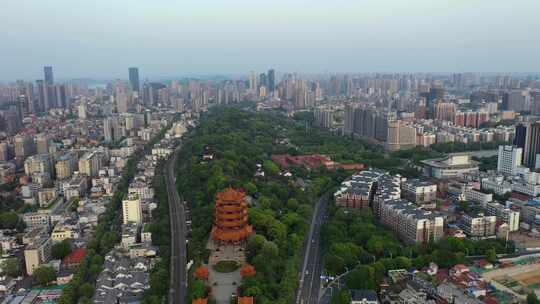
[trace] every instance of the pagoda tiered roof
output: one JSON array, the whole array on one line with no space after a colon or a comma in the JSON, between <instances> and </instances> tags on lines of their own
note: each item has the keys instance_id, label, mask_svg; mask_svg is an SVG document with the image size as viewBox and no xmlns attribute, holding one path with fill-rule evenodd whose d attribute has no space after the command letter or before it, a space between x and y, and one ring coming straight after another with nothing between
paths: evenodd
<instances>
[{"instance_id":1,"label":"pagoda tiered roof","mask_svg":"<svg viewBox=\"0 0 540 304\"><path fill-rule=\"evenodd\" d=\"M247 211L248 207L244 193L233 188L230 187L216 195L216 201L214 215L214 225L211 234L212 238L217 242L234 244L244 241L252 234L253 230L251 225L249 225Z\"/></svg>"}]
</instances>

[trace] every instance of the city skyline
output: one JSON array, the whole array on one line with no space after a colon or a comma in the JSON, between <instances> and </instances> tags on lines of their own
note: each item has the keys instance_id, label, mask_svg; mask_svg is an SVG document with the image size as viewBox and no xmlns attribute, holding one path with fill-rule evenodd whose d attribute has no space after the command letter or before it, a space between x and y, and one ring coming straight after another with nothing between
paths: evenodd
<instances>
[{"instance_id":1,"label":"city skyline","mask_svg":"<svg viewBox=\"0 0 540 304\"><path fill-rule=\"evenodd\" d=\"M520 6L504 1L475 1L474 5L464 1L434 1L416 0L406 4L396 1L333 2L275 1L270 4L253 3L241 0L228 3L213 1L173 3L167 0L133 4L121 1L110 3L83 2L74 7L63 1L44 4L35 0L15 1L4 2L5 9L0 14L8 30L0 34L0 39L12 47L3 50L1 80L41 78L41 66L55 66L59 79L89 77L125 77L125 69L130 66L138 66L145 78L170 77L181 75L237 74L252 70L267 70L270 65L278 71L299 71L308 73L345 72L532 72L540 70L540 66L533 56L540 50L540 43L530 35L529 29L540 27L540 22L534 15L540 5L536 1L523 0ZM11 12L19 10L23 5L25 10L25 22Z\"/></svg>"}]
</instances>

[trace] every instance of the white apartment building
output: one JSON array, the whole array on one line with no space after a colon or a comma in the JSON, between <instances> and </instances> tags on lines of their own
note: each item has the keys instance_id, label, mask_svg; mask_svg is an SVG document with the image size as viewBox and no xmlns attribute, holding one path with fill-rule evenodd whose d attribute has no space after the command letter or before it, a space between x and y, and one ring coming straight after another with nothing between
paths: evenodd
<instances>
[{"instance_id":1,"label":"white apartment building","mask_svg":"<svg viewBox=\"0 0 540 304\"><path fill-rule=\"evenodd\" d=\"M122 201L123 224L133 223L142 224L142 211L140 199L138 195L130 194L127 198Z\"/></svg>"},{"instance_id":2,"label":"white apartment building","mask_svg":"<svg viewBox=\"0 0 540 304\"><path fill-rule=\"evenodd\" d=\"M472 187L473 186L466 185L464 188L463 194L464 194L466 200L469 201L476 202L480 203L484 205L489 202L493 201L493 194L487 194L477 190Z\"/></svg>"},{"instance_id":3,"label":"white apartment building","mask_svg":"<svg viewBox=\"0 0 540 304\"><path fill-rule=\"evenodd\" d=\"M420 209L417 205L405 200L392 200L383 203L381 206L381 222L395 232L401 239L410 244L416 244L427 243L438 240L444 236L444 218L432 212Z\"/></svg>"},{"instance_id":4,"label":"white apartment building","mask_svg":"<svg viewBox=\"0 0 540 304\"><path fill-rule=\"evenodd\" d=\"M523 152L522 148L506 145L504 146L499 146L498 159L497 171L505 174L512 175L516 174L517 167L521 165Z\"/></svg>"}]
</instances>

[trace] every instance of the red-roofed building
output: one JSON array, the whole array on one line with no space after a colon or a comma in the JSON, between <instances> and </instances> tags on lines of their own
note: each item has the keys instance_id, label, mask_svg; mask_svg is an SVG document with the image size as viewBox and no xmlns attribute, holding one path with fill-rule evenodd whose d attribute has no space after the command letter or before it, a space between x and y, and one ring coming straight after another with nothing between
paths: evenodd
<instances>
[{"instance_id":1,"label":"red-roofed building","mask_svg":"<svg viewBox=\"0 0 540 304\"><path fill-rule=\"evenodd\" d=\"M65 267L76 267L80 265L84 259L86 255L86 249L81 247L82 248L77 248L73 250L70 254L63 259L63 263Z\"/></svg>"},{"instance_id":2,"label":"red-roofed building","mask_svg":"<svg viewBox=\"0 0 540 304\"><path fill-rule=\"evenodd\" d=\"M287 154L282 154L278 155L272 155L271 159L281 167L285 169L291 166L296 167L304 167L308 169L314 169L325 166L324 167L329 170L335 170L341 168L345 170L354 170L356 171L365 169L365 165L360 163L346 164L342 164L335 162L329 157L325 155L319 154L304 155L294 156Z\"/></svg>"},{"instance_id":3,"label":"red-roofed building","mask_svg":"<svg viewBox=\"0 0 540 304\"><path fill-rule=\"evenodd\" d=\"M252 297L239 297L238 300L238 304L254 304L254 298Z\"/></svg>"},{"instance_id":4,"label":"red-roofed building","mask_svg":"<svg viewBox=\"0 0 540 304\"><path fill-rule=\"evenodd\" d=\"M463 264L458 264L451 268L450 273L451 276L458 276L463 274L469 271L469 268Z\"/></svg>"}]
</instances>

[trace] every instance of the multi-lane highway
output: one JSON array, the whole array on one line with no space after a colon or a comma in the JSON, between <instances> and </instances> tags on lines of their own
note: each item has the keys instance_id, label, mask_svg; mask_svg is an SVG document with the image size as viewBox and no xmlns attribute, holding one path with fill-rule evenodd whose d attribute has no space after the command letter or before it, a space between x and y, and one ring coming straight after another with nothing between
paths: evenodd
<instances>
[{"instance_id":1,"label":"multi-lane highway","mask_svg":"<svg viewBox=\"0 0 540 304\"><path fill-rule=\"evenodd\" d=\"M166 179L169 203L169 210L171 233L171 250L170 273L169 304L185 304L187 300L187 272L186 265L187 261L186 238L186 226L185 211L183 203L177 191L176 187L174 169L177 157L178 148L167 163Z\"/></svg>"},{"instance_id":2,"label":"multi-lane highway","mask_svg":"<svg viewBox=\"0 0 540 304\"><path fill-rule=\"evenodd\" d=\"M320 278L322 271L323 264L322 259L322 253L320 249L320 233L321 227L325 219L328 200L327 195L324 195L317 201L314 212L304 252L304 257L300 279L299 289L297 293L296 304L307 304L318 303L321 279Z\"/></svg>"}]
</instances>

